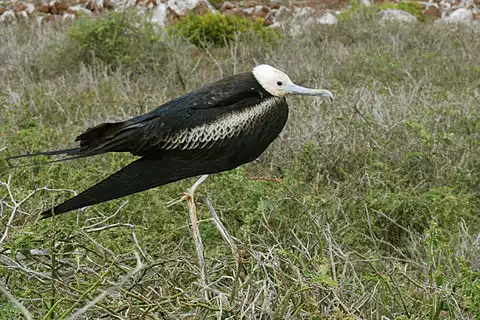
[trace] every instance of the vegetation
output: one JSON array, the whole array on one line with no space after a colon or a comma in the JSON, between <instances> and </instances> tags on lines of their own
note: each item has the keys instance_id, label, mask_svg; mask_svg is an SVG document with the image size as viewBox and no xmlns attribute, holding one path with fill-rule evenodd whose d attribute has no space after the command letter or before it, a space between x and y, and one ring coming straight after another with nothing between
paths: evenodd
<instances>
[{"instance_id":1,"label":"vegetation","mask_svg":"<svg viewBox=\"0 0 480 320\"><path fill-rule=\"evenodd\" d=\"M279 37L277 31L273 29L265 28L263 19L252 19L230 15L226 15L209 13L202 15L197 15L192 13L186 17L176 22L174 26L169 30L179 36L184 37L193 44L199 47L212 46L225 46L233 42L239 36L247 34L251 34L263 43L271 43Z\"/></svg>"},{"instance_id":2,"label":"vegetation","mask_svg":"<svg viewBox=\"0 0 480 320\"><path fill-rule=\"evenodd\" d=\"M193 46L175 37L162 40L163 52L145 50L142 60L134 63L139 72L133 76L125 67L111 67L124 57L101 59L76 66L76 73L67 68L49 72L66 56L53 61L47 53L53 45L70 41L71 31L58 26L21 25L4 27L0 33L0 290L0 319L20 319L27 311L36 319L63 319L76 313L81 318L159 319L163 318L318 319L474 319L480 317L480 253L477 242L480 231L480 74L478 33L464 26L447 28L428 22L422 25L381 24L375 15L364 14L350 17L333 26L319 26L299 38L281 37L274 48L241 36L233 39L227 47L211 47L208 52L191 50ZM209 210L202 203L198 204L209 284L202 286L185 203L167 204L195 181L190 179L40 222L38 213L88 187L133 160L129 154L113 154L48 165L44 157L12 163L36 165L11 168L5 158L11 155L72 146L75 137L88 127L107 121L115 121L141 114L185 92L222 77L247 70L262 61L279 67L300 84L331 89L338 97L334 103L303 97L288 98L291 112L286 129L259 160L231 171L211 176L196 193L209 199L240 249L238 261L211 222ZM86 38L86 47L95 48L98 37ZM161 68L149 63L156 60L166 61ZM146 29L134 30L147 36ZM129 57L132 52L118 50Z\"/></svg>"},{"instance_id":3,"label":"vegetation","mask_svg":"<svg viewBox=\"0 0 480 320\"><path fill-rule=\"evenodd\" d=\"M350 6L341 12L339 16L339 20L347 20L352 18L358 15L376 15L379 11L387 9L395 9L404 11L409 13L416 17L419 21L424 22L430 19L424 13L424 7L421 3L414 1L401 1L394 3L387 2L381 3L376 3L372 6L368 7L362 7L359 1L351 1Z\"/></svg>"},{"instance_id":4,"label":"vegetation","mask_svg":"<svg viewBox=\"0 0 480 320\"><path fill-rule=\"evenodd\" d=\"M131 69L144 64L158 64L158 60L153 59L155 52L159 58L164 55L164 46L159 34L154 31L154 25L148 21L140 21L127 11L123 12L113 12L109 11L105 15L94 17L83 16L66 29L66 41L54 44L47 52L62 64L54 68L61 71L70 68L74 68L80 63L91 65L100 62L112 68L117 68L121 66Z\"/></svg>"}]
</instances>

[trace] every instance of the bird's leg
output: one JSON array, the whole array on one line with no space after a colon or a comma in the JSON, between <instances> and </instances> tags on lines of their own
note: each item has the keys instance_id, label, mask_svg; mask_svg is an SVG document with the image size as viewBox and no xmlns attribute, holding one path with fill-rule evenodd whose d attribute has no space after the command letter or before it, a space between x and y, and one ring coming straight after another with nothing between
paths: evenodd
<instances>
[{"instance_id":1,"label":"bird's leg","mask_svg":"<svg viewBox=\"0 0 480 320\"><path fill-rule=\"evenodd\" d=\"M197 187L207 179L208 175L202 175L186 193L182 198L186 200L189 208L189 212L192 228L192 232L193 236L198 259L200 271L200 275L202 283L205 287L208 285L208 281L206 273L204 256L203 245L200 234L198 226L198 222L197 209L194 198L194 193ZM209 292L205 291L205 297L208 301L208 293Z\"/></svg>"}]
</instances>

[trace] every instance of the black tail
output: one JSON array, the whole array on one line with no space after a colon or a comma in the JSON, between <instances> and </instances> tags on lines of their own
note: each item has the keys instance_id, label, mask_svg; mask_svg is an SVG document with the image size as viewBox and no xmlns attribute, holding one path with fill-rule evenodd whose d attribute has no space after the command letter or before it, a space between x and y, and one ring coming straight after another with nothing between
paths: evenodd
<instances>
[{"instance_id":1,"label":"black tail","mask_svg":"<svg viewBox=\"0 0 480 320\"><path fill-rule=\"evenodd\" d=\"M42 219L57 215L76 209L111 200L159 186L175 181L201 174L201 170L199 165L186 165L180 161L176 161L168 157L163 157L160 159L151 159L141 158L133 162L97 184L74 197L62 203L51 209L47 210L42 213Z\"/></svg>"},{"instance_id":2,"label":"black tail","mask_svg":"<svg viewBox=\"0 0 480 320\"><path fill-rule=\"evenodd\" d=\"M71 149L57 150L42 152L29 154L25 154L9 157L6 159L8 160L12 159L25 158L43 155L45 156L64 155L70 155L74 156L79 154L80 150L80 148L73 148Z\"/></svg>"}]
</instances>

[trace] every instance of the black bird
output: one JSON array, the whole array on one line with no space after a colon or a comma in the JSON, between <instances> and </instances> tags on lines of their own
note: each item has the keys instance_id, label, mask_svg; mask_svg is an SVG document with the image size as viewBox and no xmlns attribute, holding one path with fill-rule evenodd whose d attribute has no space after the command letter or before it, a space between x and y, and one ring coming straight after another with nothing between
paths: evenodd
<instances>
[{"instance_id":1,"label":"black bird","mask_svg":"<svg viewBox=\"0 0 480 320\"><path fill-rule=\"evenodd\" d=\"M333 100L333 94L327 90L305 88L294 84L286 74L268 65L258 65L250 72L238 74L207 85L177 98L146 114L122 122L104 123L87 130L75 139L81 144L78 148L21 155L12 158L30 157L40 155L67 155L72 157L63 160L87 157L110 152L128 152L140 158L78 195L42 213L43 218L49 217L87 206L111 200L190 177L230 170L257 158L281 132L288 118L288 108L285 95L325 96Z\"/></svg>"}]
</instances>

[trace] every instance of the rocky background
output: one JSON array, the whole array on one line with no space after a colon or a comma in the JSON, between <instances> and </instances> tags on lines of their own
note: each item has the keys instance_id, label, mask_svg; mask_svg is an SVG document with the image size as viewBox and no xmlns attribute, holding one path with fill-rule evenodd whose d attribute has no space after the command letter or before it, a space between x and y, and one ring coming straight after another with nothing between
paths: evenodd
<instances>
[{"instance_id":1,"label":"rocky background","mask_svg":"<svg viewBox=\"0 0 480 320\"><path fill-rule=\"evenodd\" d=\"M345 10L351 9L352 4L346 0L308 0L304 1L284 0L277 0L265 1L259 0L225 1L188 0L46 0L24 1L20 0L0 0L0 25L20 22L33 19L40 23L55 21L73 21L81 15L91 16L100 15L109 10L123 10L127 8L135 8L141 15L146 14L156 25L165 26L193 11L199 14L210 11L245 17L263 18L266 26L273 28L286 29L292 35L299 34L299 25L322 24L337 24L338 16ZM465 23L480 25L480 0L430 0L426 2L416 2L422 6L424 16L443 22ZM380 13L382 20L395 20L409 22L414 22L419 19L407 11L385 7ZM360 6L372 6L371 0L360 0ZM382 5L389 2L395 4L391 1L381 1Z\"/></svg>"}]
</instances>

